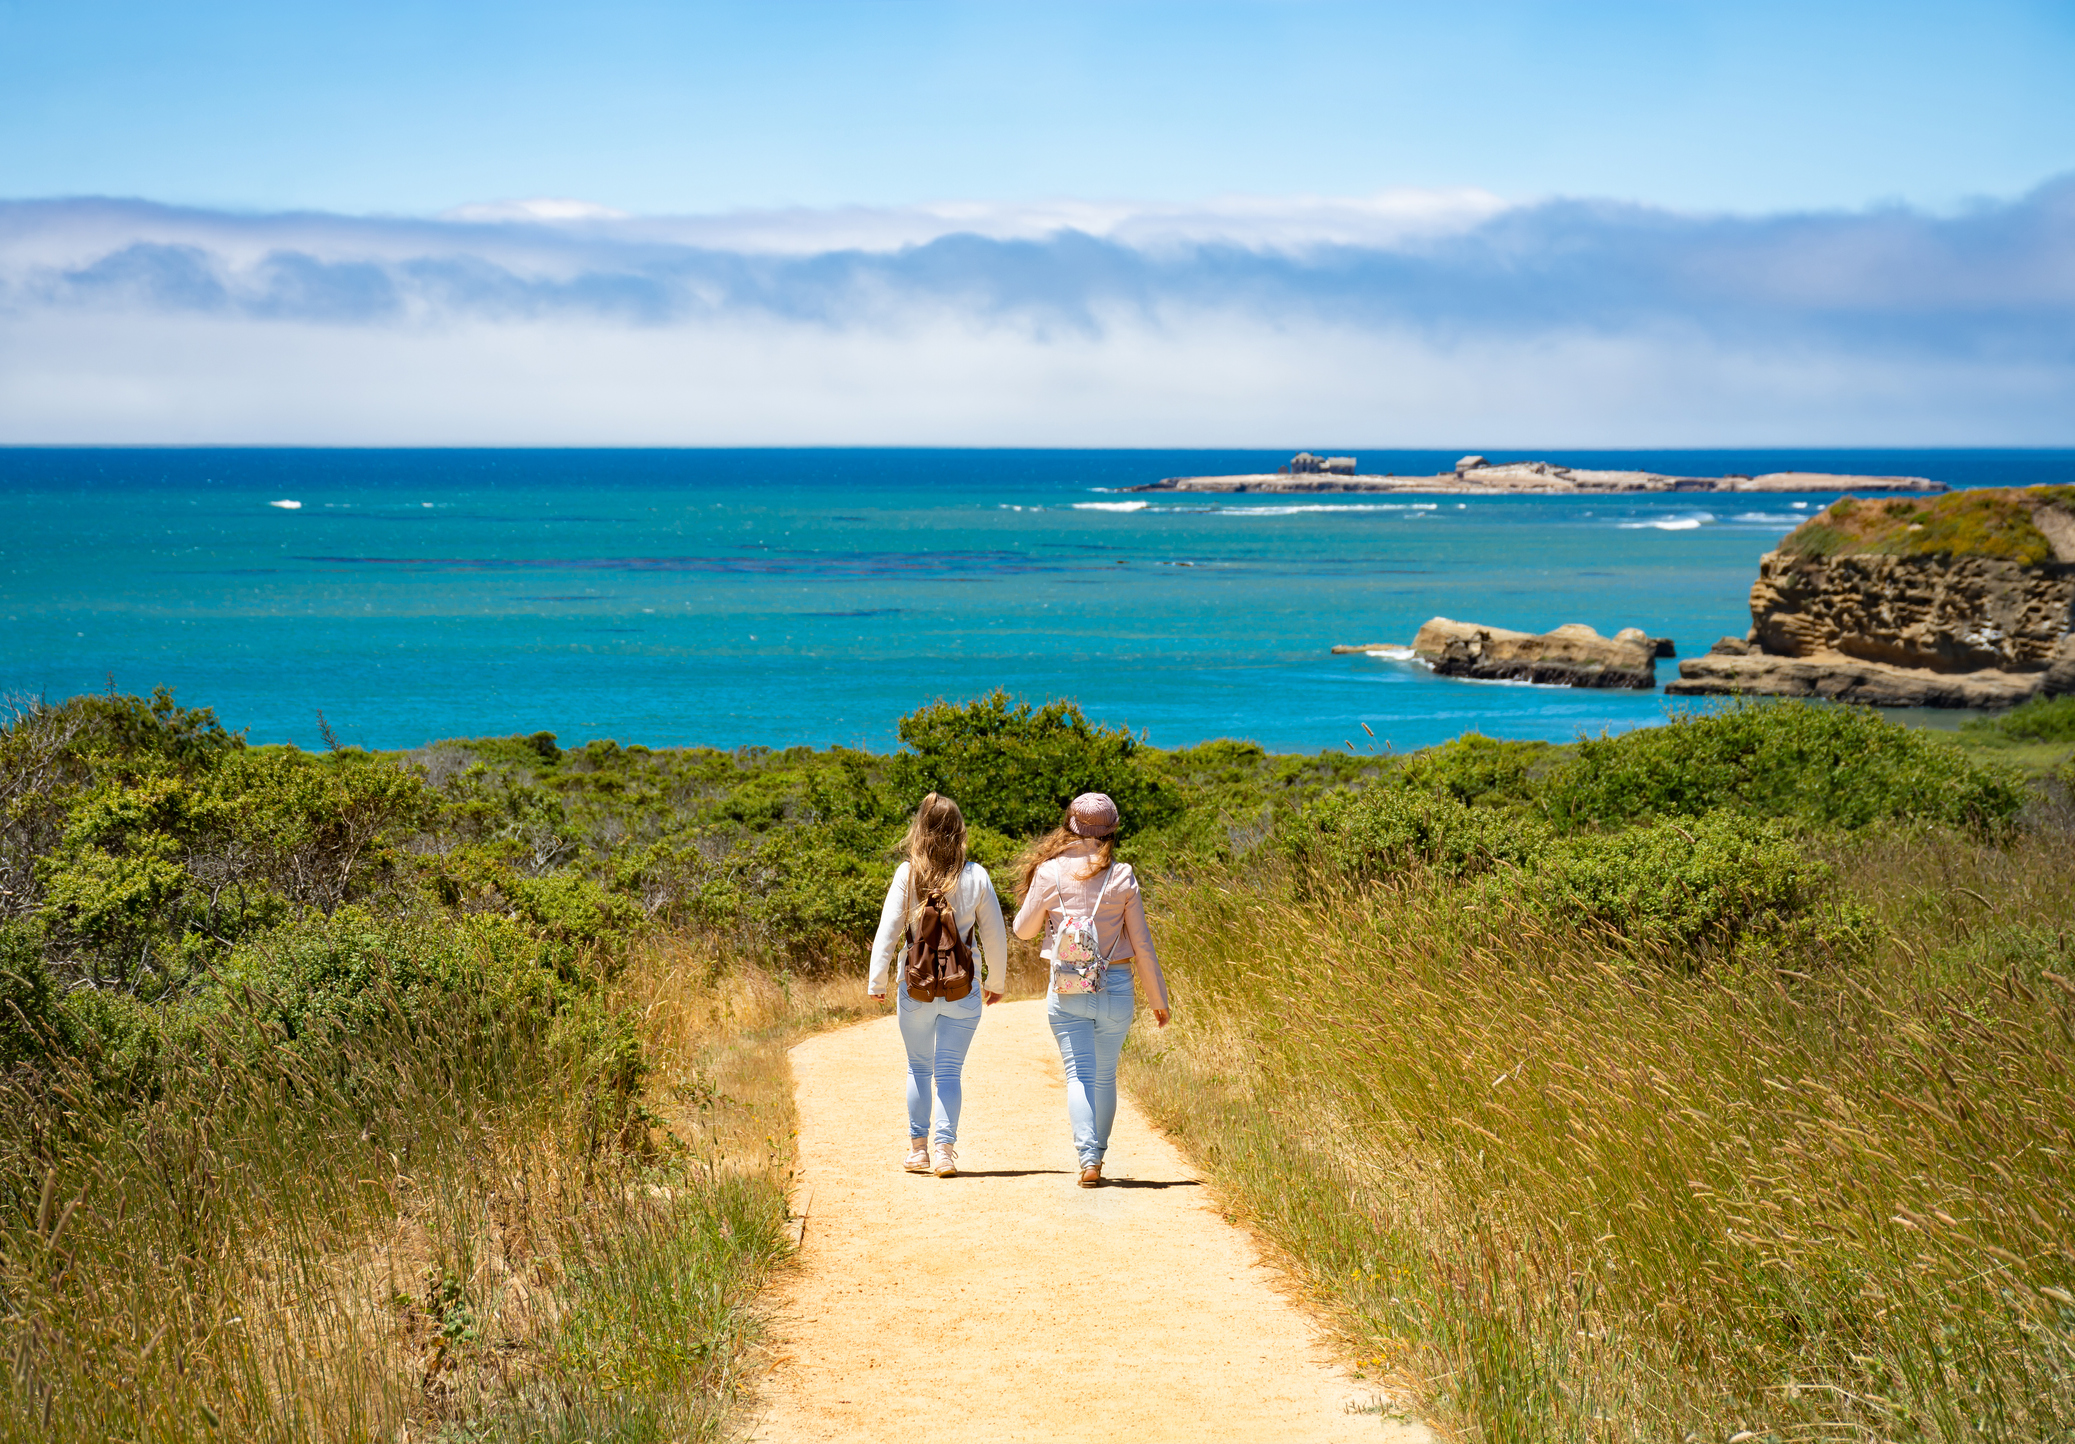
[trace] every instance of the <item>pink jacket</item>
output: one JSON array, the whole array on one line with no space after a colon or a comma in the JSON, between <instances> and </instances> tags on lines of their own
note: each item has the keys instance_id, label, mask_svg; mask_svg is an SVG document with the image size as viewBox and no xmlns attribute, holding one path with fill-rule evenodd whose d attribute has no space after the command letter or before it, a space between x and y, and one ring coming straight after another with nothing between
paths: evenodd
<instances>
[{"instance_id":1,"label":"pink jacket","mask_svg":"<svg viewBox=\"0 0 2075 1444\"><path fill-rule=\"evenodd\" d=\"M1112 962L1129 961L1151 1008L1166 1011L1168 1002L1161 970L1145 918L1142 897L1136 877L1128 864L1116 863L1104 891L1104 873L1083 877L1095 851L1095 843L1084 843L1040 865L1014 919L1013 928L1018 937L1031 940L1043 932L1048 953L1062 912L1086 916L1100 892L1103 901L1095 917L1097 945Z\"/></svg>"}]
</instances>

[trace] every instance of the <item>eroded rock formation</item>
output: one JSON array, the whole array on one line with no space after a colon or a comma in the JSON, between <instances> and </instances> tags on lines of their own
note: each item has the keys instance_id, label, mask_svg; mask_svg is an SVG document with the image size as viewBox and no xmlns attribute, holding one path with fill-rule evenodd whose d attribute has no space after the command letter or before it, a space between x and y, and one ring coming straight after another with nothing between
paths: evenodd
<instances>
[{"instance_id":1,"label":"eroded rock formation","mask_svg":"<svg viewBox=\"0 0 2075 1444\"><path fill-rule=\"evenodd\" d=\"M1658 641L1633 628L1607 639L1585 624L1569 623L1542 635L1435 618L1422 625L1411 650L1438 674L1490 680L1520 680L1544 685L1649 690L1656 686L1654 667Z\"/></svg>"},{"instance_id":2,"label":"eroded rock formation","mask_svg":"<svg viewBox=\"0 0 2075 1444\"><path fill-rule=\"evenodd\" d=\"M1820 696L1892 706L2000 707L2043 690L2051 695L2075 690L2075 646L2069 635L2075 612L2075 486L1960 491L1931 501L1842 499L1800 526L1763 558L1751 595L1752 629L1743 645L1727 638L1707 656L1686 661L1668 692Z\"/></svg>"}]
</instances>

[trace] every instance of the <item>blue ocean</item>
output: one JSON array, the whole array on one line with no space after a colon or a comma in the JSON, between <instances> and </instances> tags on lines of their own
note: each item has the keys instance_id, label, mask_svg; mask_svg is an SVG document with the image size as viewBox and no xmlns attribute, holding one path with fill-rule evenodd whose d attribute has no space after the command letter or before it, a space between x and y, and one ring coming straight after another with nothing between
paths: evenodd
<instances>
[{"instance_id":1,"label":"blue ocean","mask_svg":"<svg viewBox=\"0 0 2075 1444\"><path fill-rule=\"evenodd\" d=\"M895 746L898 717L931 699L965 700L999 688L1032 701L1064 697L1165 747L1230 736L1282 751L1411 749L1466 732L1554 740L1660 722L1675 704L1660 693L1609 693L1437 678L1412 661L1329 653L1333 644L1404 643L1433 614L1534 631L1573 621L1671 636L1684 657L1748 626L1746 598L1759 556L1829 496L1666 495L1576 498L1142 496L1122 489L1168 476L1271 470L1290 453L1181 451L0 449L8 523L0 538L0 687L17 696L165 686L257 741L320 745L319 712L343 743L398 749L452 736L554 731L564 743ZM1930 476L1960 487L2075 481L2075 451L1743 451L1563 452L1558 462L1705 475L1793 470ZM1446 470L1460 453L1348 450L1371 472Z\"/></svg>"}]
</instances>

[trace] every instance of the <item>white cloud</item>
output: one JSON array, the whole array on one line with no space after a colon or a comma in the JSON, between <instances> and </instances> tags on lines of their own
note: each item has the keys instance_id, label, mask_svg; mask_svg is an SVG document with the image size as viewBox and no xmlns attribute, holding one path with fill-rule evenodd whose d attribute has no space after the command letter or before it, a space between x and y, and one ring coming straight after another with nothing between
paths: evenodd
<instances>
[{"instance_id":1,"label":"white cloud","mask_svg":"<svg viewBox=\"0 0 2075 1444\"><path fill-rule=\"evenodd\" d=\"M1203 207L977 206L655 220L535 210L513 219L386 220L313 215L237 216L105 201L0 205L0 442L272 442L276 443L1282 445L1293 436L1336 435L1374 445L2067 444L2075 434L2075 185L2063 183L2011 204L1944 219L1903 212L1717 219L1577 202L1512 208L1473 193L1400 193L1363 200L1229 201Z\"/></svg>"},{"instance_id":2,"label":"white cloud","mask_svg":"<svg viewBox=\"0 0 2075 1444\"><path fill-rule=\"evenodd\" d=\"M442 213L439 219L467 223L606 221L627 219L629 213L588 201L562 198L535 198L529 199L464 204Z\"/></svg>"}]
</instances>

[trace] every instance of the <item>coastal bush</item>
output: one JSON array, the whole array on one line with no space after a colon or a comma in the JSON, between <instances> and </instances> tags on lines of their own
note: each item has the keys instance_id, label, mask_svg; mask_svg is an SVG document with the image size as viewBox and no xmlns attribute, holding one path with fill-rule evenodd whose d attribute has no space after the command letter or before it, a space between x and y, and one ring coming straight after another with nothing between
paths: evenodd
<instances>
[{"instance_id":1,"label":"coastal bush","mask_svg":"<svg viewBox=\"0 0 2075 1444\"><path fill-rule=\"evenodd\" d=\"M1407 759L1400 774L1401 785L1419 790L1444 792L1462 802L1520 803L1532 795L1531 778L1539 764L1545 764L1552 750L1548 743L1494 739L1472 732L1413 754Z\"/></svg>"},{"instance_id":2,"label":"coastal bush","mask_svg":"<svg viewBox=\"0 0 2075 1444\"><path fill-rule=\"evenodd\" d=\"M1561 830L1613 826L1656 817L1695 817L1720 809L1778 818L1813 827L1863 828L1877 821L1902 820L1979 829L2001 827L2017 814L2027 798L2022 783L2005 769L1973 761L1922 731L1889 722L1873 709L1789 702L1740 705L1672 717L1666 725L1580 741L1572 759L1552 769L1533 799L1536 810Z\"/></svg>"},{"instance_id":3,"label":"coastal bush","mask_svg":"<svg viewBox=\"0 0 2075 1444\"><path fill-rule=\"evenodd\" d=\"M2075 694L2049 698L2038 695L2003 713L1971 718L1961 724L1961 732L1970 739L2038 743L2075 743Z\"/></svg>"},{"instance_id":4,"label":"coastal bush","mask_svg":"<svg viewBox=\"0 0 2075 1444\"><path fill-rule=\"evenodd\" d=\"M1181 810L1179 796L1139 759L1140 745L1128 728L1105 728L1090 724L1074 703L1054 700L1038 708L997 691L965 705L937 702L900 718L898 734L907 750L893 757L888 774L899 811L911 811L925 793L936 790L957 800L968 819L1012 838L1028 838L1057 826L1071 798L1085 791L1102 791L1114 798L1122 816L1120 838L1170 823Z\"/></svg>"},{"instance_id":5,"label":"coastal bush","mask_svg":"<svg viewBox=\"0 0 2075 1444\"><path fill-rule=\"evenodd\" d=\"M358 908L344 908L329 917L318 915L275 931L263 940L233 952L220 969L224 987L246 1000L240 1012L288 1046L321 1052L344 1037L387 1026L417 1030L436 1017L444 1029L495 1018L499 1027L540 1028L555 1010L561 982L549 948L504 917L383 916Z\"/></svg>"},{"instance_id":6,"label":"coastal bush","mask_svg":"<svg viewBox=\"0 0 2075 1444\"><path fill-rule=\"evenodd\" d=\"M896 859L891 855L896 836L854 822L797 826L769 833L742 862L740 873L749 899L746 919L762 949L800 968L819 968L845 959L856 965L868 952Z\"/></svg>"},{"instance_id":7,"label":"coastal bush","mask_svg":"<svg viewBox=\"0 0 2075 1444\"><path fill-rule=\"evenodd\" d=\"M41 940L26 924L0 924L0 1075L19 1067L44 1065L54 1054L61 1056L77 1051L76 1022L60 1006L60 995L50 979L42 955Z\"/></svg>"},{"instance_id":8,"label":"coastal bush","mask_svg":"<svg viewBox=\"0 0 2075 1444\"><path fill-rule=\"evenodd\" d=\"M53 963L63 976L155 995L187 987L206 958L305 909L330 910L388 887L401 860L396 846L429 818L433 805L419 780L388 760L354 752L315 757L284 749L250 750L161 711L116 708L106 699L95 699L104 717L113 715L144 742L138 752L88 751L76 784L59 805L64 819L34 863L35 907ZM188 770L160 765L170 755Z\"/></svg>"},{"instance_id":9,"label":"coastal bush","mask_svg":"<svg viewBox=\"0 0 2075 1444\"><path fill-rule=\"evenodd\" d=\"M1428 793L1376 787L1357 793L1330 793L1296 816L1282 834L1282 850L1321 881L1341 878L1364 881L1386 880L1416 871L1427 871L1449 879L1472 877L1498 868L1518 869L1533 863L1548 844L1547 829L1530 817L1470 806L1447 792Z\"/></svg>"},{"instance_id":10,"label":"coastal bush","mask_svg":"<svg viewBox=\"0 0 2075 1444\"><path fill-rule=\"evenodd\" d=\"M1511 895L1525 899L1549 926L1621 938L1661 960L1689 969L1730 953L1747 940L1771 951L1792 942L1796 956L1848 963L1864 958L1877 934L1864 906L1837 896L1835 869L1811 857L1780 823L1719 811L1680 822L1665 821L1608 835L1586 834L1564 839L1541 852L1530 871L1510 884Z\"/></svg>"}]
</instances>

